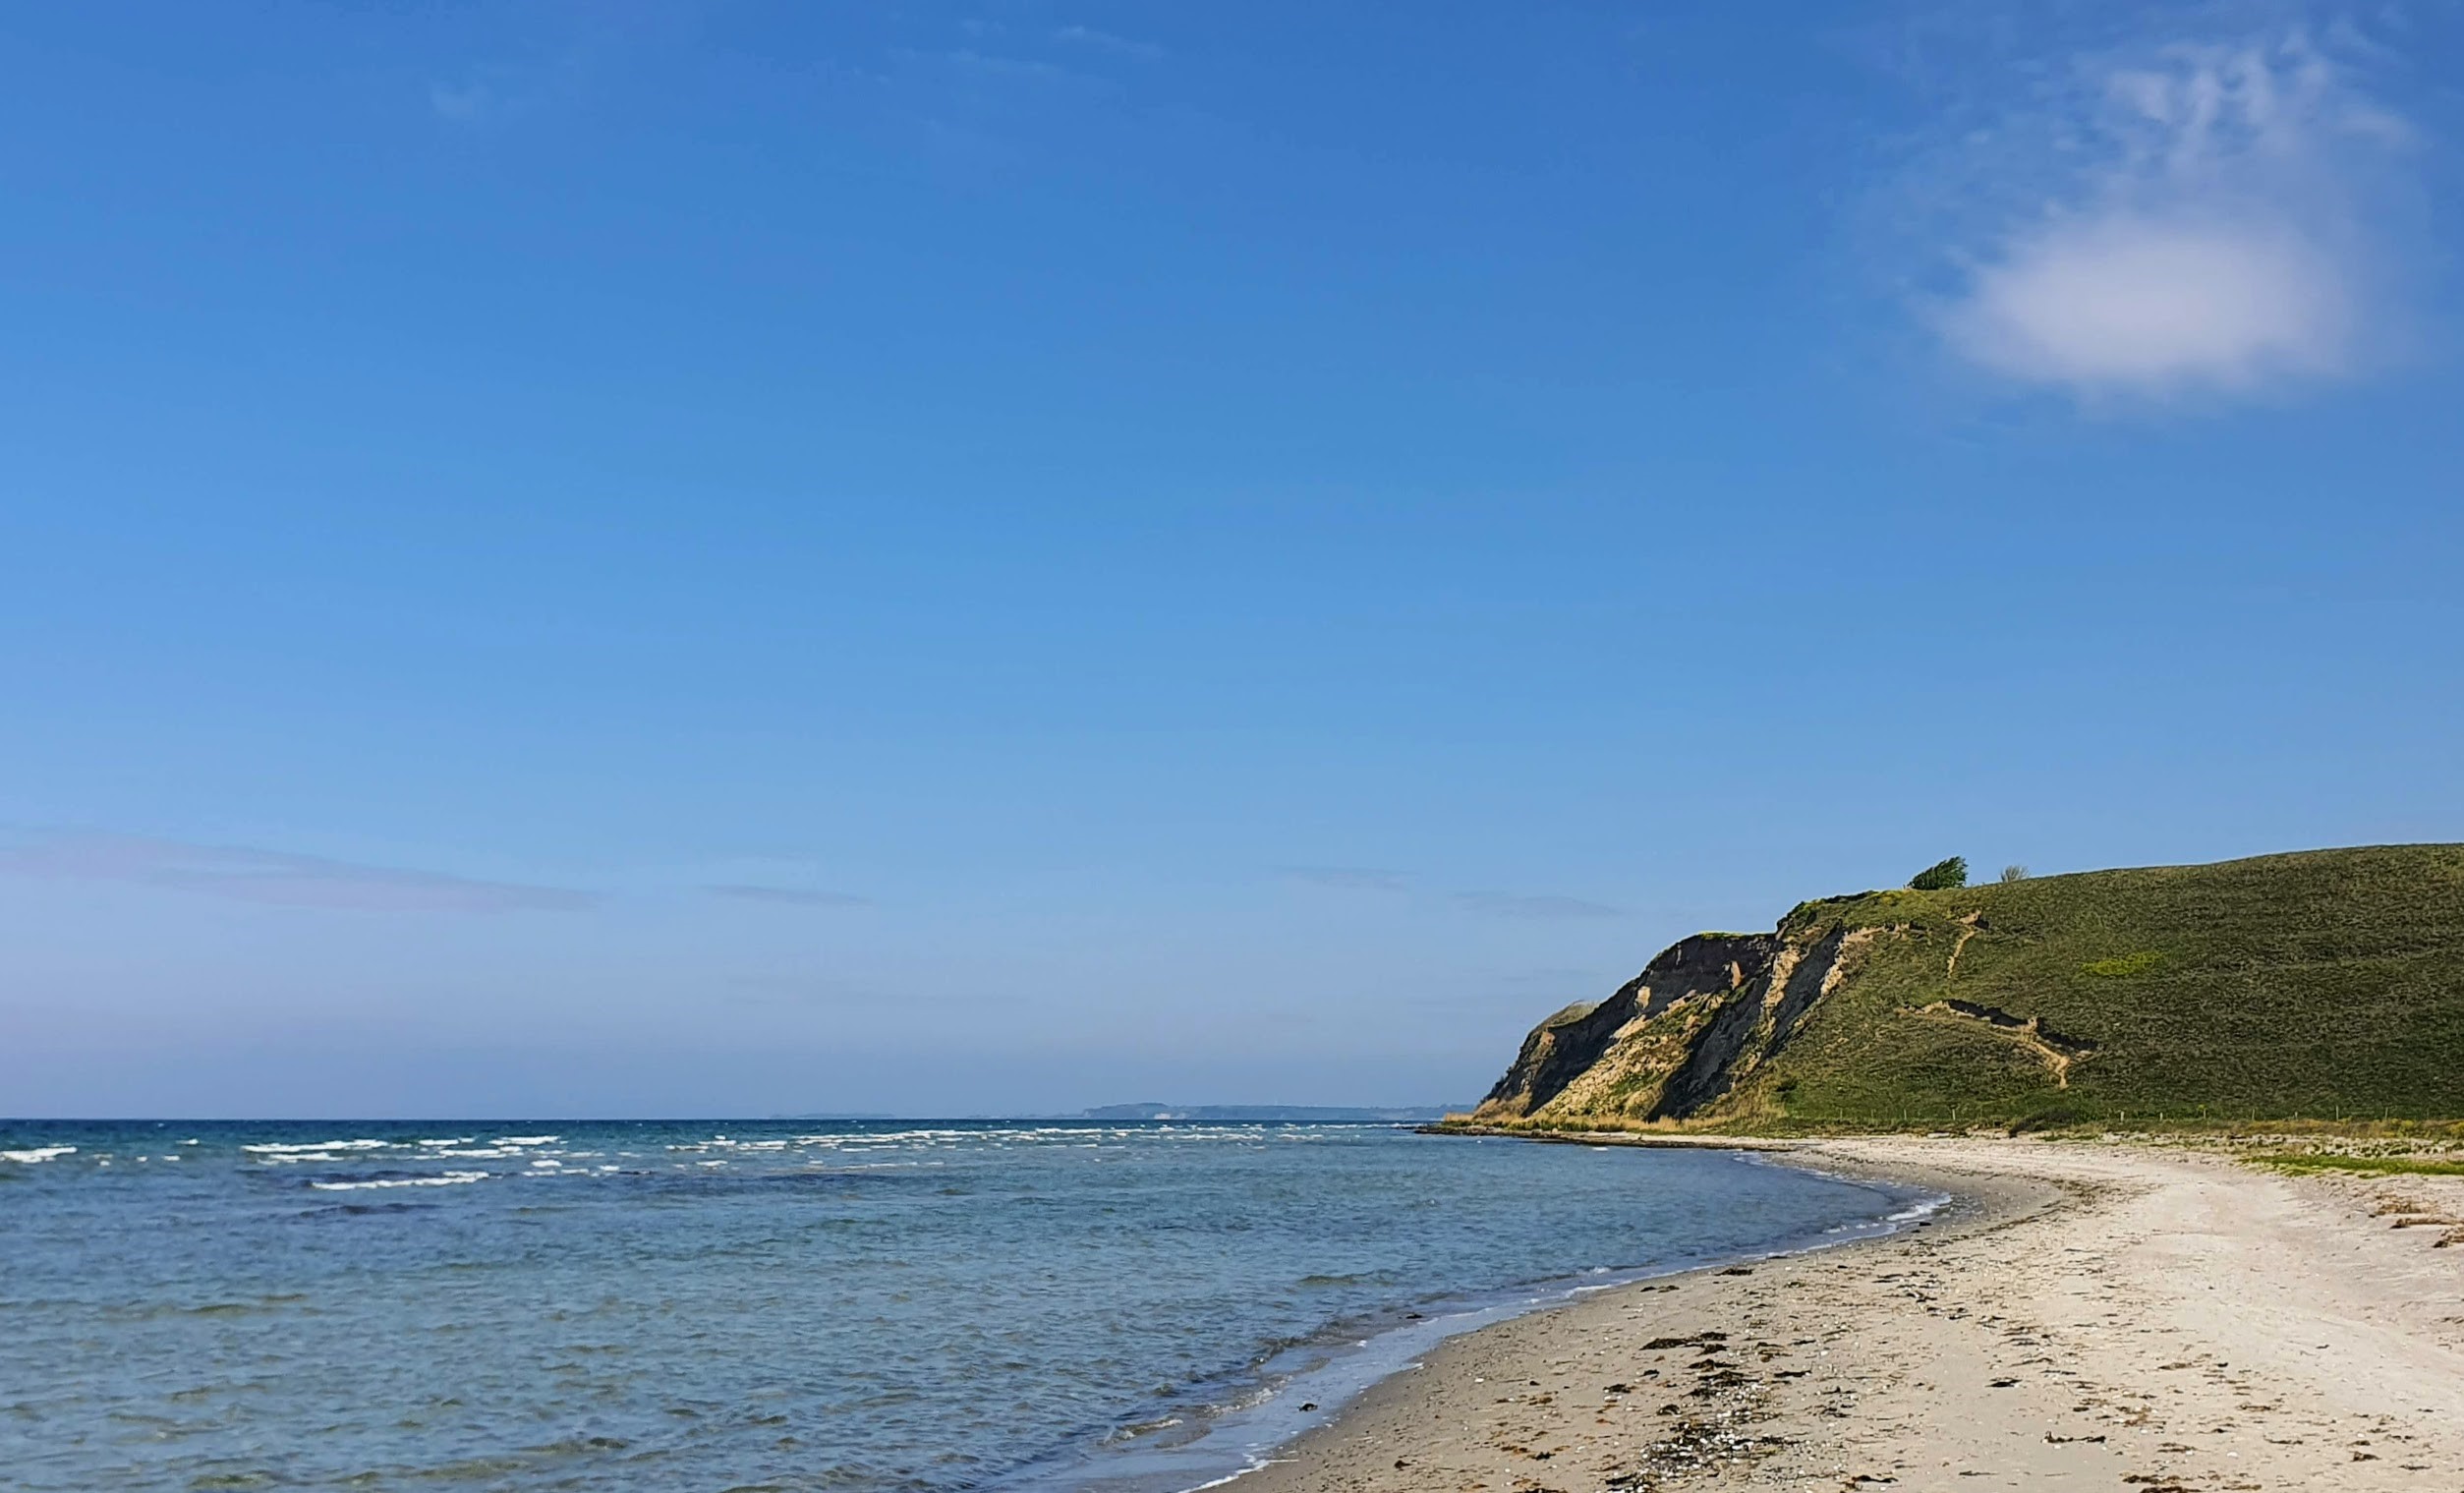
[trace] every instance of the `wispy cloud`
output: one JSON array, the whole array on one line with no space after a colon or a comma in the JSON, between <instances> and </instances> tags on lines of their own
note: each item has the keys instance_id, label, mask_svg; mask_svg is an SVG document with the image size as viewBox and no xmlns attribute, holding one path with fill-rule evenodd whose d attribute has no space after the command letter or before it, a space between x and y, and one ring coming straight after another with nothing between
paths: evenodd
<instances>
[{"instance_id":1,"label":"wispy cloud","mask_svg":"<svg viewBox=\"0 0 2464 1493\"><path fill-rule=\"evenodd\" d=\"M731 899L763 903L809 907L849 908L873 905L872 898L836 891L793 889L752 884L716 884L705 886L703 890L711 894Z\"/></svg>"},{"instance_id":2,"label":"wispy cloud","mask_svg":"<svg viewBox=\"0 0 2464 1493\"><path fill-rule=\"evenodd\" d=\"M1054 31L1056 41L1078 45L1141 60L1155 60L1165 55L1165 48L1157 44L1079 25L1070 25Z\"/></svg>"},{"instance_id":3,"label":"wispy cloud","mask_svg":"<svg viewBox=\"0 0 2464 1493\"><path fill-rule=\"evenodd\" d=\"M1365 890L1394 893L1408 891L1407 879L1404 873L1371 868L1309 866L1288 866L1278 872L1284 879L1305 885L1345 890Z\"/></svg>"},{"instance_id":4,"label":"wispy cloud","mask_svg":"<svg viewBox=\"0 0 2464 1493\"><path fill-rule=\"evenodd\" d=\"M954 69L973 74L1015 79L1057 80L1070 77L1066 69L1047 61L979 51L970 47L942 53L942 61Z\"/></svg>"},{"instance_id":5,"label":"wispy cloud","mask_svg":"<svg viewBox=\"0 0 2464 1493\"><path fill-rule=\"evenodd\" d=\"M2397 198L2408 126L2370 96L2362 83L2369 52L2346 35L2332 54L2301 29L2222 41L2170 38L2071 59L2018 110L1961 136L1957 182L1936 185L1968 206L1943 223L1953 283L1926 315L1954 354L2008 380L2064 389L2090 401L2264 393L2360 372L2386 312L2384 221Z\"/></svg>"},{"instance_id":6,"label":"wispy cloud","mask_svg":"<svg viewBox=\"0 0 2464 1493\"><path fill-rule=\"evenodd\" d=\"M497 64L473 65L456 77L430 80L428 96L430 109L438 119L454 126L476 127L499 121L537 106L563 83L570 83L566 68Z\"/></svg>"},{"instance_id":7,"label":"wispy cloud","mask_svg":"<svg viewBox=\"0 0 2464 1493\"><path fill-rule=\"evenodd\" d=\"M0 842L0 871L36 878L115 881L263 904L359 910L479 912L577 909L596 903L597 895L569 889L485 881L427 871L361 864L258 848L98 833L52 833L13 836Z\"/></svg>"},{"instance_id":8,"label":"wispy cloud","mask_svg":"<svg viewBox=\"0 0 2464 1493\"><path fill-rule=\"evenodd\" d=\"M1526 919L1592 919L1624 916L1622 908L1570 896L1546 894L1515 894L1491 891L1459 892L1454 899L1458 906L1480 915Z\"/></svg>"},{"instance_id":9,"label":"wispy cloud","mask_svg":"<svg viewBox=\"0 0 2464 1493\"><path fill-rule=\"evenodd\" d=\"M603 7L597 11L577 13L577 24L559 37L556 46L529 56L478 60L446 75L430 77L427 101L436 118L451 126L480 129L575 104L610 71L621 74L624 57L658 45L662 24L652 10L626 14L621 8Z\"/></svg>"}]
</instances>

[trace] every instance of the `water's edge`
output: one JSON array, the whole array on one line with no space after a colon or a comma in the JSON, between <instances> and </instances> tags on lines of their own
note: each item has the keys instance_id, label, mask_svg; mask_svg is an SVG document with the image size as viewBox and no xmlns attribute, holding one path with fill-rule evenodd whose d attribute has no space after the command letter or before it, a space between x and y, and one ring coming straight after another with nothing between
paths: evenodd
<instances>
[{"instance_id":1,"label":"water's edge","mask_svg":"<svg viewBox=\"0 0 2464 1493\"><path fill-rule=\"evenodd\" d=\"M1141 1425L1116 1427L1096 1444L1070 1447L985 1483L985 1493L1198 1493L1225 1486L1268 1465L1295 1441L1339 1417L1349 1405L1382 1381L1417 1368L1425 1354L1449 1340L1641 1282L1821 1250L1891 1235L1921 1225L1954 1200L1953 1194L1900 1179L1829 1170L1748 1142L1738 1146L1671 1145L1660 1149L1709 1152L1748 1165L1781 1167L1873 1191L1882 1211L1812 1235L1785 1237L1766 1248L1716 1253L1631 1270L1606 1270L1527 1284L1480 1295L1464 1295L1375 1324L1333 1324L1309 1343L1293 1345L1239 1377L1250 1381L1224 1405ZM1478 1136L1609 1149L1631 1142L1498 1131ZM1461 1131L1422 1129L1431 1136L1467 1135Z\"/></svg>"}]
</instances>

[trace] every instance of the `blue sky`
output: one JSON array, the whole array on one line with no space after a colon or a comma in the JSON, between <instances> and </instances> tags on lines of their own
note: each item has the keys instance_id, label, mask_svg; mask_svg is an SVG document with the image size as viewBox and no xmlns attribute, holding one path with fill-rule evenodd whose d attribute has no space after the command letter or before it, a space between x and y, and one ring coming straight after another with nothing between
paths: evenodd
<instances>
[{"instance_id":1,"label":"blue sky","mask_svg":"<svg viewBox=\"0 0 2464 1493\"><path fill-rule=\"evenodd\" d=\"M1612 988L1674 936L1767 925L1798 898L1896 882L1945 853L2044 872L2464 833L2464 422L2456 291L2464 26L2444 7L1456 6L744 4L20 8L0 23L0 1113L201 1115L985 1113L1134 1100L1430 1103L1476 1097L1538 1015Z\"/></svg>"}]
</instances>

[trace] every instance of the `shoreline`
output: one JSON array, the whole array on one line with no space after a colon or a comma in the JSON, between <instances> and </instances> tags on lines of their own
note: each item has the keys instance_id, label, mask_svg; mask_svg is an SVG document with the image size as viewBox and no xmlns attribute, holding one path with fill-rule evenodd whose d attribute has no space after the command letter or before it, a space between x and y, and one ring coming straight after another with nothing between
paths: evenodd
<instances>
[{"instance_id":1,"label":"shoreline","mask_svg":"<svg viewBox=\"0 0 2464 1493\"><path fill-rule=\"evenodd\" d=\"M1156 1420L1122 1443L1058 1452L1054 1463L987 1484L1003 1493L1199 1493L1231 1485L1256 1487L1259 1474L1349 1413L1369 1394L1415 1371L1450 1345L1627 1291L1651 1291L1665 1281L1854 1246L1920 1228L1956 1200L1948 1189L1861 1168L1795 1168L1856 1187L1883 1206L1828 1227L1681 1262L1571 1274L1423 1303L1377 1326L1336 1326L1284 1351L1299 1363L1287 1373L1270 1361L1256 1367L1255 1390L1204 1414ZM1678 1143L1663 1148L1710 1151L1741 1165L1766 1164L1767 1144ZM1566 1141L1635 1148L1630 1140L1567 1135ZM1179 1464L1192 1452L1218 1464L1211 1470ZM1465 1139L1465 1131L1418 1128L1424 1133ZM1520 1140L1521 1136L1500 1132L1468 1138Z\"/></svg>"},{"instance_id":2,"label":"shoreline","mask_svg":"<svg viewBox=\"0 0 2464 1493\"><path fill-rule=\"evenodd\" d=\"M1452 1338L1238 1479L1250 1493L1566 1493L1727 1485L1812 1488L2126 1487L2151 1493L2280 1488L2464 1488L2464 1252L2437 1243L2464 1214L2464 1177L2282 1177L2196 1148L2146 1142L1898 1136L1748 1142L1655 1136L1638 1143L1752 1150L1784 1165L1950 1193L1954 1201L1915 1227L1838 1245L1630 1284ZM1564 1135L1576 1144L1637 1144L1629 1137Z\"/></svg>"}]
</instances>

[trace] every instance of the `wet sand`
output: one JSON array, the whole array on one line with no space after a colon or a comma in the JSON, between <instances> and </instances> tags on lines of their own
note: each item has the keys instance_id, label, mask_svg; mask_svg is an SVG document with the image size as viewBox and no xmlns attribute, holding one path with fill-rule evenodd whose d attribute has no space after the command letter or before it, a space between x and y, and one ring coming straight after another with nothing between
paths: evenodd
<instances>
[{"instance_id":1,"label":"wet sand","mask_svg":"<svg viewBox=\"0 0 2464 1493\"><path fill-rule=\"evenodd\" d=\"M1776 1160L1932 1184L1959 1197L1926 1228L1831 1250L1631 1287L1454 1340L1237 1484L1244 1493L1565 1493L1692 1487L1941 1490L2098 1488L2126 1493L2281 1489L2464 1489L2464 1177L2283 1177L2220 1155L2152 1144L1893 1137L1798 1144Z\"/></svg>"}]
</instances>

